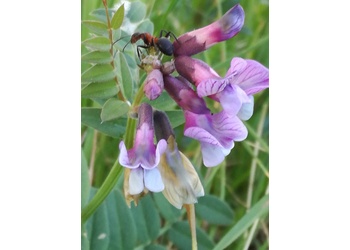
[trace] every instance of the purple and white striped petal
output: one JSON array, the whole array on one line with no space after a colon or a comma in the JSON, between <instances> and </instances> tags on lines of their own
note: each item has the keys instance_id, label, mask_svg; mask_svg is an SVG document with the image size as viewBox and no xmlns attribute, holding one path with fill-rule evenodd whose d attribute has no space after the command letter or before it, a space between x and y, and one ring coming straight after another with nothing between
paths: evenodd
<instances>
[{"instance_id":1,"label":"purple and white striped petal","mask_svg":"<svg viewBox=\"0 0 350 250\"><path fill-rule=\"evenodd\" d=\"M216 148L215 152L221 152L219 158L223 159L222 155L227 155L234 146L234 141L240 141L244 140L247 136L248 132L246 128L240 119L236 116L231 116L227 114L223 111L219 113L213 115L209 114L195 114L189 111L185 111L185 117L186 118L184 135L197 140L202 144L205 145L204 149L208 148L209 143L212 150L212 147ZM203 156L204 158L204 152L202 152Z\"/></svg>"},{"instance_id":2,"label":"purple and white striped petal","mask_svg":"<svg viewBox=\"0 0 350 250\"><path fill-rule=\"evenodd\" d=\"M237 85L245 91L247 95L252 95L257 93L269 87L269 70L264 66L258 62L254 60L246 60L246 64L245 67L242 67L242 64L237 64L237 58L234 58L231 62L231 66L228 72L236 71L237 72L236 76L232 79L231 84Z\"/></svg>"}]
</instances>

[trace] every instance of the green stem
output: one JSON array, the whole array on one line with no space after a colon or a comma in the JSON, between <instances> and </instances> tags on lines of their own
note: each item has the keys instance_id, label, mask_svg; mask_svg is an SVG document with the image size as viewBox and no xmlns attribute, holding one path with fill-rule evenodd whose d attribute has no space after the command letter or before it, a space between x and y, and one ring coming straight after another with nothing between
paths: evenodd
<instances>
[{"instance_id":1,"label":"green stem","mask_svg":"<svg viewBox=\"0 0 350 250\"><path fill-rule=\"evenodd\" d=\"M120 177L122 172L122 167L119 163L118 158L114 164L110 172L106 178L102 185L86 207L83 208L81 218L83 225L87 220L96 210L105 199L112 190ZM134 119L128 118L127 125L127 130L125 136L125 142L127 147L132 147L133 138L136 122Z\"/></svg>"},{"instance_id":2,"label":"green stem","mask_svg":"<svg viewBox=\"0 0 350 250\"><path fill-rule=\"evenodd\" d=\"M108 195L115 185L121 173L122 168L119 163L120 162L116 161L106 179L93 198L86 207L83 208L81 218L82 224L84 224L87 220L96 210Z\"/></svg>"},{"instance_id":3,"label":"green stem","mask_svg":"<svg viewBox=\"0 0 350 250\"><path fill-rule=\"evenodd\" d=\"M91 200L86 207L83 208L81 218L83 225L87 220L96 210L105 199L112 190L116 184L122 172L122 167L119 162L117 158L110 172L101 186L95 195ZM126 128L126 133L124 137L124 141L127 148L131 148L133 144L135 131L136 127L136 120L130 117L128 117ZM132 106L137 107L141 102L143 95L143 84L139 89Z\"/></svg>"}]
</instances>

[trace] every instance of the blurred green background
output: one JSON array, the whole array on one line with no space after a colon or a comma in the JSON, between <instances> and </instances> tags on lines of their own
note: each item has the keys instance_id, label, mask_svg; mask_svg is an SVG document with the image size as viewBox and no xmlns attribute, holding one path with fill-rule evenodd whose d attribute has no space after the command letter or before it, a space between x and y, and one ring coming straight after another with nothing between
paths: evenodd
<instances>
[{"instance_id":1,"label":"blurred green background","mask_svg":"<svg viewBox=\"0 0 350 250\"><path fill-rule=\"evenodd\" d=\"M249 132L248 138L242 142L237 142L223 164L213 168L207 168L202 165L199 143L183 136L183 125L175 128L179 149L187 155L199 173L206 193L196 206L199 249L225 249L247 249L269 249L268 238L269 233L268 212L262 212L267 209L259 204L268 192L269 178L269 150L268 146L269 130L269 91L267 89L254 96L255 104L253 117L245 123ZM188 240L188 227L185 213L165 204L167 201L159 194L151 194L142 199L138 207L127 208L120 192L122 188L122 177L116 187L104 203L83 228L82 249L189 249ZM203 0L187 1L181 0L171 1L143 0L146 11L146 16L154 25L154 35L158 36L161 30L168 30L179 36L188 31L205 26L218 19L235 4L240 3L245 12L245 24L240 33L231 39L213 46L209 50L194 56L205 61L221 75L225 75L233 56L256 60L269 68L269 8L268 1L257 0L245 1L213 1ZM82 164L90 170L91 195L100 187L118 156L118 146L121 138L113 138L82 124ZM96 9L103 8L102 0L81 0L81 20L97 20L89 14ZM97 107L100 105L90 99L81 98L81 107ZM88 29L82 24L81 35L83 41L91 36ZM104 228L108 234L104 239L98 232L98 228ZM81 68L82 73L91 66L83 62ZM111 9L119 1L108 1L108 5ZM129 238L123 238L122 230L128 230ZM109 213L118 213L119 217L109 218ZM249 217L246 212L251 210L256 213ZM82 55L89 51L82 45ZM119 243L114 242L130 241L133 243ZM100 243L108 237L108 243ZM103 239L94 240L94 235ZM145 73L140 72L140 80Z\"/></svg>"}]
</instances>

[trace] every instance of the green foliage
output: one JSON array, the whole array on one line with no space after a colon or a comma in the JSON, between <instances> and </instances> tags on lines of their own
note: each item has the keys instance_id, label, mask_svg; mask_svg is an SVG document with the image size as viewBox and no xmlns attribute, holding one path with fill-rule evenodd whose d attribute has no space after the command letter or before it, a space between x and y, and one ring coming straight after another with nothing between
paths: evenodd
<instances>
[{"instance_id":1,"label":"green foliage","mask_svg":"<svg viewBox=\"0 0 350 250\"><path fill-rule=\"evenodd\" d=\"M206 195L206 196L199 198L199 201L196 208L197 215L203 220L207 221L209 223L217 225L229 225L233 223L234 213L227 203L221 200L217 197L212 195Z\"/></svg>"},{"instance_id":2,"label":"green foliage","mask_svg":"<svg viewBox=\"0 0 350 250\"><path fill-rule=\"evenodd\" d=\"M166 111L177 136L178 147L193 163L205 188L205 196L200 198L195 206L196 210L198 249L242 249L246 245L253 249L268 249L268 198L269 172L269 115L268 111L269 95L268 89L254 96L255 104L253 117L244 123L250 133L245 141L237 143L222 165L214 168L205 168L201 162L199 142L183 137L184 114L165 91L158 99L151 101L142 96L142 84L145 78L145 73L139 70L135 45L125 46L133 32L148 32L157 36L161 30L170 30L177 36L191 30L205 26L216 20L238 1L196 1L173 0L166 3L159 1L138 1L126 2L121 5L119 1L108 1L108 18L102 1L94 1L82 0L82 34L81 119L82 145L81 168L81 205L85 213L90 201L100 189L109 173L116 172L117 179L112 182L118 183L93 213L90 217L83 217L81 241L83 250L118 249L144 249L148 250L177 249L190 249L191 243L190 230L184 209L178 210L169 203L161 193L149 194L142 198L137 206L128 207L122 194L122 172L115 163L119 152L118 144L127 131L127 118L132 109L132 102L139 97L141 102L148 102L156 109ZM245 24L241 32L233 38L212 47L208 50L195 56L207 62L221 75L225 74L233 57L237 56L256 60L269 67L269 7L263 0L240 1L245 13Z\"/></svg>"}]
</instances>

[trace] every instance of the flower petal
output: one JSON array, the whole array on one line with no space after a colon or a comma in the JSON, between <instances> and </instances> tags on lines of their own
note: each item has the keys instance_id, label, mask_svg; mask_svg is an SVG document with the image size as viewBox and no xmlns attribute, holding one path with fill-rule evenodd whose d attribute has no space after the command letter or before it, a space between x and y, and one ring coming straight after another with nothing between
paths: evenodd
<instances>
[{"instance_id":1,"label":"flower petal","mask_svg":"<svg viewBox=\"0 0 350 250\"><path fill-rule=\"evenodd\" d=\"M247 95L252 95L257 93L264 89L269 87L269 70L264 66L258 62L253 60L246 60L247 64L245 68L238 73L231 83L237 85L245 91Z\"/></svg>"},{"instance_id":2,"label":"flower petal","mask_svg":"<svg viewBox=\"0 0 350 250\"><path fill-rule=\"evenodd\" d=\"M225 158L225 157L230 151L231 150L227 150L222 147L218 147L214 145L203 142L201 142L201 148L203 159L203 164L207 167L212 167L216 166L222 162Z\"/></svg>"},{"instance_id":3,"label":"flower petal","mask_svg":"<svg viewBox=\"0 0 350 250\"><path fill-rule=\"evenodd\" d=\"M225 112L223 111L221 112L213 115L213 127L212 134L215 134L216 138L218 138L218 139L223 147L231 149L233 146L233 141L239 141L244 140L247 136L248 133L246 128L240 119L236 116L230 116Z\"/></svg>"},{"instance_id":4,"label":"flower petal","mask_svg":"<svg viewBox=\"0 0 350 250\"><path fill-rule=\"evenodd\" d=\"M248 97L244 91L237 86L233 85L227 85L225 89L223 91L216 94L215 97L220 103L223 108L223 109L228 115L233 116L237 115L242 106L242 103L249 101L250 101Z\"/></svg>"},{"instance_id":5,"label":"flower petal","mask_svg":"<svg viewBox=\"0 0 350 250\"><path fill-rule=\"evenodd\" d=\"M206 26L196 30L186 33L178 38L174 43L174 54L176 58L176 56L185 55L190 56L196 54L205 50L217 43L228 39L236 35L240 31L243 26L245 17L243 9L238 3L229 10L218 20Z\"/></svg>"},{"instance_id":6,"label":"flower petal","mask_svg":"<svg viewBox=\"0 0 350 250\"><path fill-rule=\"evenodd\" d=\"M220 78L216 71L203 61L198 59L192 58L188 56L180 56L175 58L174 64L176 69L178 73L192 83L197 86L199 83L210 78Z\"/></svg>"},{"instance_id":7,"label":"flower petal","mask_svg":"<svg viewBox=\"0 0 350 250\"><path fill-rule=\"evenodd\" d=\"M211 134L206 130L200 127L190 127L185 129L184 134L186 136L197 140L201 142L204 142L209 144L218 146L222 147L220 143L216 137Z\"/></svg>"},{"instance_id":8,"label":"flower petal","mask_svg":"<svg viewBox=\"0 0 350 250\"><path fill-rule=\"evenodd\" d=\"M234 57L231 61L229 70L227 71L226 76L227 78L230 75L238 75L236 74L240 72L247 66L247 62L246 60L239 57Z\"/></svg>"},{"instance_id":9,"label":"flower petal","mask_svg":"<svg viewBox=\"0 0 350 250\"><path fill-rule=\"evenodd\" d=\"M144 189L144 180L143 182L144 175L144 171L140 166L139 168L133 169L130 171L129 182L129 191L130 195L135 195L141 193Z\"/></svg>"},{"instance_id":10,"label":"flower petal","mask_svg":"<svg viewBox=\"0 0 350 250\"><path fill-rule=\"evenodd\" d=\"M139 162L135 162L134 159L134 154L133 149L129 150L127 150L124 142L122 140L119 145L120 152L119 157L119 163L124 167L126 167L132 169L139 167Z\"/></svg>"},{"instance_id":11,"label":"flower petal","mask_svg":"<svg viewBox=\"0 0 350 250\"><path fill-rule=\"evenodd\" d=\"M249 96L250 100L250 102L243 103L240 110L239 111L237 115L241 120L245 121L249 119L253 115L254 105L254 98L251 94L251 96Z\"/></svg>"},{"instance_id":12,"label":"flower petal","mask_svg":"<svg viewBox=\"0 0 350 250\"><path fill-rule=\"evenodd\" d=\"M169 94L176 102L182 109L191 111L191 112L199 114L202 113L207 113L211 111L206 107L205 101L197 95L197 93L188 85L190 84L185 78L181 77L174 77L170 75L166 75L168 76L164 76L165 89Z\"/></svg>"},{"instance_id":13,"label":"flower petal","mask_svg":"<svg viewBox=\"0 0 350 250\"><path fill-rule=\"evenodd\" d=\"M163 90L164 86L163 76L160 70L158 69L153 69L147 76L146 80L146 84L144 86L144 92L148 99L151 100L157 99L161 94Z\"/></svg>"},{"instance_id":14,"label":"flower petal","mask_svg":"<svg viewBox=\"0 0 350 250\"><path fill-rule=\"evenodd\" d=\"M183 204L192 204L197 202L197 197L204 196L204 190L197 173L193 166L186 156L179 151L174 137L170 136L168 140L169 147L165 153L162 157L159 167L161 174L165 187L163 193L167 200L173 205L180 210Z\"/></svg>"},{"instance_id":15,"label":"flower petal","mask_svg":"<svg viewBox=\"0 0 350 250\"><path fill-rule=\"evenodd\" d=\"M159 171L158 168L154 168L150 170L144 170L144 177L145 185L147 189L153 192L159 192L163 191L164 187L164 185Z\"/></svg>"},{"instance_id":16,"label":"flower petal","mask_svg":"<svg viewBox=\"0 0 350 250\"><path fill-rule=\"evenodd\" d=\"M157 166L159 164L161 155L166 151L167 147L167 143L165 139L162 139L157 143L156 152L155 165Z\"/></svg>"},{"instance_id":17,"label":"flower petal","mask_svg":"<svg viewBox=\"0 0 350 250\"><path fill-rule=\"evenodd\" d=\"M224 78L209 78L199 83L197 87L197 93L199 97L201 97L213 95L219 93L225 89L225 88L230 82L228 81Z\"/></svg>"}]
</instances>

